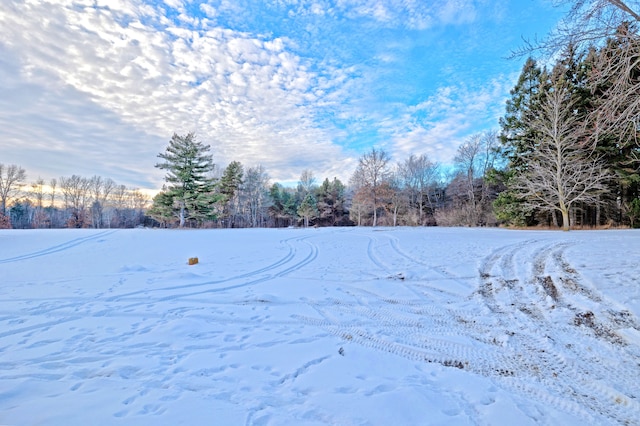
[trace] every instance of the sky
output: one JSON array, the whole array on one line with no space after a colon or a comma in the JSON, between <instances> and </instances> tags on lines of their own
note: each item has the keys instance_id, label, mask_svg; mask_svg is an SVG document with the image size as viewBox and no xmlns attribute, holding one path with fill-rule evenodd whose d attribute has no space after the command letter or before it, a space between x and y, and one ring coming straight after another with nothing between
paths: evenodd
<instances>
[{"instance_id":1,"label":"sky","mask_svg":"<svg viewBox=\"0 0 640 426\"><path fill-rule=\"evenodd\" d=\"M132 188L155 190L162 188L165 172L154 167L174 134L196 133L198 140L210 146L214 161L220 170L232 161L240 161L246 168L262 165L273 182L296 183L303 171L310 170L319 181L336 177L347 182L361 156L373 148L387 151L395 164L413 155L424 155L442 164L451 164L458 146L475 133L497 128L510 89L514 86L525 58L507 59L524 41L548 34L563 16L548 0L495 1L481 0L4 0L0 3L0 164L17 164L26 170L29 183L68 175L101 176Z\"/></svg>"}]
</instances>

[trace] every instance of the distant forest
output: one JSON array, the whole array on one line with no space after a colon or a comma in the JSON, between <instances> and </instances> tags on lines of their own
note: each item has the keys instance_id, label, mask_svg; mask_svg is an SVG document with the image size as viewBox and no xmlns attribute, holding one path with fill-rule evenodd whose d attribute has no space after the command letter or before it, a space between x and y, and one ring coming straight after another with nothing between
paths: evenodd
<instances>
[{"instance_id":1,"label":"distant forest","mask_svg":"<svg viewBox=\"0 0 640 426\"><path fill-rule=\"evenodd\" d=\"M156 166L166 172L164 188L151 200L138 190L119 185L109 178L73 176L28 184L26 171L18 165L0 164L0 228L122 228L142 226L212 228L318 226L542 226L555 227L640 227L640 46L638 2L594 1L566 2L572 5L563 30L536 44L527 45L519 55L542 51L555 60L543 66L531 57L526 60L517 83L511 91L499 128L470 136L458 149L452 167L444 168L424 155L414 155L394 164L386 151L374 148L362 155L348 183L335 178L317 179L310 170L303 170L295 188L271 182L263 166L246 167L235 160L222 169L214 164L209 146L197 140L194 133L183 135L174 134Z\"/></svg>"}]
</instances>

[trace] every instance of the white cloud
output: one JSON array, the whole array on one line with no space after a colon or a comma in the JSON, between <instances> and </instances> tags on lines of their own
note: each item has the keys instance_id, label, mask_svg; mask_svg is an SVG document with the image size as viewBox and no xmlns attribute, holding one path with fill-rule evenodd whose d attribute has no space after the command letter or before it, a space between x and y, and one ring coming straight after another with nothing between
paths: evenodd
<instances>
[{"instance_id":1,"label":"white cloud","mask_svg":"<svg viewBox=\"0 0 640 426\"><path fill-rule=\"evenodd\" d=\"M195 30L185 27L167 26L165 31L157 31L170 23L156 10L150 10L148 6L137 8L126 2L109 2L109 9L67 6L59 2L47 4L17 5L3 11L0 35L4 44L19 59L22 85L38 85L46 88L67 87L78 93L77 99L85 99L87 109L100 108L114 115L110 118L128 131L132 128L168 141L173 132L180 133L195 130L202 140L212 145L214 155L221 161L239 160L248 164L262 163L274 178L287 179L298 173L287 169L286 164L298 162L304 168L333 171L341 169L342 149L332 144L330 134L318 128L314 121L314 103L331 90L300 58L287 51L285 41L281 39L267 40L250 35L214 27ZM68 145L69 156L82 157L86 148ZM34 142L22 140L5 141L0 143L25 144ZM176 9L181 9L181 1L166 2ZM138 159L153 167L155 158ZM164 146L147 147L147 151L162 150ZM47 105L47 111L56 105Z\"/></svg>"},{"instance_id":2,"label":"white cloud","mask_svg":"<svg viewBox=\"0 0 640 426\"><path fill-rule=\"evenodd\" d=\"M493 80L487 85L482 87L450 86L441 88L432 96L425 101L413 107L408 107L400 118L389 123L383 130L390 135L391 141L389 149L395 158L400 159L405 158L412 154L427 154L431 159L444 163L451 163L457 149L470 135L492 128L498 128L498 119L504 112L504 102L513 83L513 76L502 76Z\"/></svg>"},{"instance_id":3,"label":"white cloud","mask_svg":"<svg viewBox=\"0 0 640 426\"><path fill-rule=\"evenodd\" d=\"M215 18L217 15L217 10L209 4L203 3L204 4L200 4L199 8L207 17L211 18Z\"/></svg>"},{"instance_id":4,"label":"white cloud","mask_svg":"<svg viewBox=\"0 0 640 426\"><path fill-rule=\"evenodd\" d=\"M477 13L474 0L446 0L441 2L433 9L436 13L436 15L441 22L447 24L456 24L456 25L473 22L476 18Z\"/></svg>"},{"instance_id":5,"label":"white cloud","mask_svg":"<svg viewBox=\"0 0 640 426\"><path fill-rule=\"evenodd\" d=\"M474 0L437 0L433 1L415 0L337 0L337 7L353 17L366 17L390 27L405 27L420 30L426 29L438 24L462 24L472 22L476 17L476 5Z\"/></svg>"},{"instance_id":6,"label":"white cloud","mask_svg":"<svg viewBox=\"0 0 640 426\"><path fill-rule=\"evenodd\" d=\"M57 1L24 3L14 0L0 3L0 71L12 77L0 89L2 98L18 93L24 106L19 117L13 105L0 101L0 117L4 128L0 142L1 162L18 162L33 173L82 174L73 164L115 180L137 180L159 188L163 175L154 168L157 153L164 149L172 134L194 131L202 141L211 144L215 160L222 166L235 159L250 167L261 163L276 181L296 181L301 171L310 168L319 178L336 176L346 181L370 134L374 144L383 144L399 161L412 153L425 153L442 162L450 161L458 144L481 123L497 124L495 99L502 99L509 89L499 82L474 90L474 82L441 88L436 94L420 86L429 74L413 62L412 48L423 46L410 40L405 29L423 30L438 25L470 23L477 18L474 0L272 0L268 12L302 19L304 25L289 32L248 31L254 27L242 23L250 13L243 2L220 0L205 3L171 0L150 5L134 0L88 0L84 3ZM424 93L426 101L408 108L405 102L413 102ZM436 55L440 63L432 65L444 70L449 62ZM205 15L189 16L194 8ZM400 101L395 92L406 94ZM352 32L362 29L364 36ZM428 38L428 30L419 34Z\"/></svg>"}]
</instances>

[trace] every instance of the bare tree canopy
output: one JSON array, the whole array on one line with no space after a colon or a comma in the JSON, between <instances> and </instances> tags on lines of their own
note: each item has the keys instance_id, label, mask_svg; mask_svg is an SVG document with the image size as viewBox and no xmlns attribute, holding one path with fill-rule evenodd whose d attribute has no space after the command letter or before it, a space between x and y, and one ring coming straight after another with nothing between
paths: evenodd
<instances>
[{"instance_id":1,"label":"bare tree canopy","mask_svg":"<svg viewBox=\"0 0 640 426\"><path fill-rule=\"evenodd\" d=\"M399 178L404 186L409 198L409 204L414 206L417 214L417 224L424 224L424 217L425 204L429 209L432 216L435 205L435 188L439 182L440 174L440 167L438 163L432 161L425 155L416 156L412 154L408 159L398 165L398 172Z\"/></svg>"},{"instance_id":2,"label":"bare tree canopy","mask_svg":"<svg viewBox=\"0 0 640 426\"><path fill-rule=\"evenodd\" d=\"M7 202L11 197L15 196L24 184L26 179L26 173L24 169L16 165L12 165L6 166L0 163L0 213L6 214L6 210Z\"/></svg>"},{"instance_id":3,"label":"bare tree canopy","mask_svg":"<svg viewBox=\"0 0 640 426\"><path fill-rule=\"evenodd\" d=\"M312 171L306 168L301 174L300 178L298 182L298 186L305 196L311 192L316 184L316 179Z\"/></svg>"},{"instance_id":4,"label":"bare tree canopy","mask_svg":"<svg viewBox=\"0 0 640 426\"><path fill-rule=\"evenodd\" d=\"M527 166L525 172L517 177L514 187L526 201L528 206L542 210L561 212L563 220L563 229L568 230L570 226L569 219L569 210L575 204L581 202L596 204L600 202L600 195L607 189L605 184L611 177L605 167L602 159L595 154L592 146L585 143L585 129L574 114L575 103L567 89L559 86L556 90L548 92L540 113L529 118L529 124L540 134L540 139L535 141L536 149L527 154Z\"/></svg>"},{"instance_id":5,"label":"bare tree canopy","mask_svg":"<svg viewBox=\"0 0 640 426\"><path fill-rule=\"evenodd\" d=\"M513 56L529 55L535 51L540 51L550 55L560 51L569 45L579 46L586 49L591 45L599 44L616 33L619 26L626 22L640 23L640 0L557 0L553 3L558 7L567 7L568 11L565 17L551 34L540 40L527 40L523 48L513 52Z\"/></svg>"},{"instance_id":6,"label":"bare tree canopy","mask_svg":"<svg viewBox=\"0 0 640 426\"><path fill-rule=\"evenodd\" d=\"M373 214L373 226L377 225L378 210L381 206L381 202L386 191L385 184L390 175L389 165L390 157L386 151L373 148L371 151L361 156L357 167L351 179L351 184L356 190L357 194L356 198L360 200L362 204L369 206L372 210Z\"/></svg>"}]
</instances>

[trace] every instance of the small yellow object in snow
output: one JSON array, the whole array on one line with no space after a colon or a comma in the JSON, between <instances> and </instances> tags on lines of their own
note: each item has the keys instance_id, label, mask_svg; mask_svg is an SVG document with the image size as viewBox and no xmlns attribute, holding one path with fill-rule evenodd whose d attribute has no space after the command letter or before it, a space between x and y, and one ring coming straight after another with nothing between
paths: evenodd
<instances>
[{"instance_id":1,"label":"small yellow object in snow","mask_svg":"<svg viewBox=\"0 0 640 426\"><path fill-rule=\"evenodd\" d=\"M193 258L189 258L188 263L190 265L194 265L198 263L199 261L198 257L191 257Z\"/></svg>"}]
</instances>

